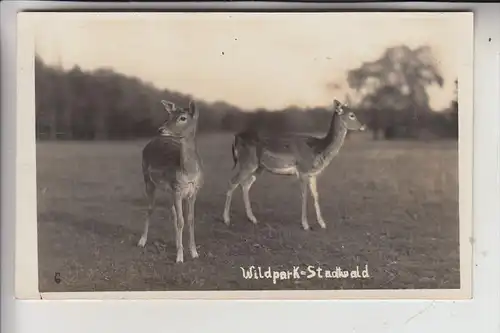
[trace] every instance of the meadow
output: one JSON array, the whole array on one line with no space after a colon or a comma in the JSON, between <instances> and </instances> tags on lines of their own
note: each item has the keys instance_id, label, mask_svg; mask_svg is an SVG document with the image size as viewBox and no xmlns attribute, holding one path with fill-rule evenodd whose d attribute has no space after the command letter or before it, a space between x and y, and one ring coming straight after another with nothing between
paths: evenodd
<instances>
[{"instance_id":1,"label":"meadow","mask_svg":"<svg viewBox=\"0 0 500 333\"><path fill-rule=\"evenodd\" d=\"M250 193L254 212L260 224L253 225L246 218L239 188L235 193L231 212L232 224L227 227L221 220L228 181L232 173L231 134L199 134L199 149L204 162L206 177L205 185L198 196L196 210L196 237L200 258L193 260L187 250L187 228L185 228L185 263L175 265L175 235L168 203L164 195L160 195L150 229L149 241L144 249L136 246L142 231L146 205L141 168L141 150L147 141L93 142L58 142L38 141L37 146L38 234L40 291L105 291L279 289L385 289L459 288L458 155L457 141L416 142L371 141L368 135L354 135L348 139L338 155L318 180L321 207L328 229L321 230L316 222L311 198L309 202L309 220L312 230L303 231L300 224L300 190L295 178L263 173L257 180ZM368 266L370 277L365 279L291 279L274 284L269 279L250 280L244 279L240 268L252 265L290 270L294 265L313 265L334 269L338 266L344 269Z\"/></svg>"}]
</instances>

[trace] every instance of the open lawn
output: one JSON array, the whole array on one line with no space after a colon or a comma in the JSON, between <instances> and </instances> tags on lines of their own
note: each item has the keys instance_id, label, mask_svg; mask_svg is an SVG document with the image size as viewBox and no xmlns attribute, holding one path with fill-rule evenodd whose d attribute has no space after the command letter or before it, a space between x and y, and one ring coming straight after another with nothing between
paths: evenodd
<instances>
[{"instance_id":1,"label":"open lawn","mask_svg":"<svg viewBox=\"0 0 500 333\"><path fill-rule=\"evenodd\" d=\"M144 249L136 246L142 231L146 205L141 168L141 151L146 141L118 142L38 142L37 147L39 261L40 291L195 290L247 289L368 289L459 288L458 162L457 142L375 142L355 135L347 141L337 157L318 180L321 207L327 226L326 230L319 229L310 198L309 203L309 220L312 230L302 231L300 221L300 191L295 178L262 173L251 190L252 206L259 223L256 227L246 219L240 189L235 192L232 209L232 224L228 227L221 221L226 189L232 166L231 150L232 136L224 134L199 135L199 149L205 164L206 182L197 200L196 213L196 237L200 258L194 260L190 257L187 244L187 225L185 229L185 263L175 265L175 236L168 203L163 195L159 196L157 209L151 223L149 241ZM291 279L274 284L269 280L245 280L240 269L251 265L281 269L292 269L294 265L313 265L334 270L338 266L344 269L368 266L370 277L365 279ZM61 283L56 283L54 277L56 272L60 274Z\"/></svg>"}]
</instances>

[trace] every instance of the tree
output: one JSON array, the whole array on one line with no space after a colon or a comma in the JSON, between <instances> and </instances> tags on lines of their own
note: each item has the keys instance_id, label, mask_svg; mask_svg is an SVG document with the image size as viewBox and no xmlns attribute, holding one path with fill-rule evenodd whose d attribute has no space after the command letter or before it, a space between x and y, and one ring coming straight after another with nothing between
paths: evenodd
<instances>
[{"instance_id":1,"label":"tree","mask_svg":"<svg viewBox=\"0 0 500 333\"><path fill-rule=\"evenodd\" d=\"M373 139L376 140L380 138L380 132L383 132L385 139L395 138L398 127L400 132L405 130L404 114L404 110L408 109L409 105L408 99L396 87L386 86L376 90L373 94L368 95L362 100L361 107L362 109L369 110L368 115L368 126L372 129L373 135Z\"/></svg>"},{"instance_id":2,"label":"tree","mask_svg":"<svg viewBox=\"0 0 500 333\"><path fill-rule=\"evenodd\" d=\"M380 58L371 62L365 62L358 68L353 69L348 72L348 83L351 88L362 94L363 105L372 111L385 110L383 104L376 104L393 95L389 104L404 105L404 109L398 108L390 110L404 113L400 125L404 124L407 128L406 135L414 135L419 126L423 126L426 114L430 112L429 99L426 88L434 84L442 87L444 82L429 46L423 46L413 49L403 45L388 48ZM375 118L382 118L377 115ZM384 128L387 124L382 124Z\"/></svg>"}]
</instances>

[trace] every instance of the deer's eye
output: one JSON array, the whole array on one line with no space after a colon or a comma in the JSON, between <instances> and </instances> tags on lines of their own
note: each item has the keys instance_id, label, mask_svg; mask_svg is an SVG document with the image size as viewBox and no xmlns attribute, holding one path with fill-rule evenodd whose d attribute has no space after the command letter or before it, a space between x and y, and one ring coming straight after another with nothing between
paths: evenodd
<instances>
[{"instance_id":1,"label":"deer's eye","mask_svg":"<svg viewBox=\"0 0 500 333\"><path fill-rule=\"evenodd\" d=\"M187 120L186 116L180 116L179 119L179 121L186 121Z\"/></svg>"},{"instance_id":2,"label":"deer's eye","mask_svg":"<svg viewBox=\"0 0 500 333\"><path fill-rule=\"evenodd\" d=\"M349 119L354 120L355 119L355 115L351 113L350 115L349 113Z\"/></svg>"}]
</instances>

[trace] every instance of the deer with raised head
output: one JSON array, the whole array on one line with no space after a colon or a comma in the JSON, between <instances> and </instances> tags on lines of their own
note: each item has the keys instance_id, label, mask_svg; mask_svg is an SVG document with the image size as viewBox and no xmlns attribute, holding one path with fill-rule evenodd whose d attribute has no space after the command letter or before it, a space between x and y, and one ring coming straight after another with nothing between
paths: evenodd
<instances>
[{"instance_id":1,"label":"deer with raised head","mask_svg":"<svg viewBox=\"0 0 500 333\"><path fill-rule=\"evenodd\" d=\"M155 207L155 193L157 188L165 189L170 196L172 203L171 208L176 234L176 247L177 253L176 262L180 263L184 261L183 252L184 202L187 207L187 221L189 229L189 247L192 258L197 258L198 254L195 243L194 218L195 203L198 192L203 185L202 163L197 150L196 133L199 114L194 101L190 101L187 108L178 107L173 102L161 100L166 112L166 119L162 126L158 128L159 135L150 141L142 151L142 166L146 195L149 203L146 216L143 233L137 245L142 247L146 245L150 220Z\"/></svg>"},{"instance_id":2,"label":"deer with raised head","mask_svg":"<svg viewBox=\"0 0 500 333\"><path fill-rule=\"evenodd\" d=\"M319 203L319 195L317 189L317 178L337 155L344 142L348 130L363 131L366 127L357 118L355 114L344 104L335 99L333 103L334 111L328 131L325 136L319 137L296 134L281 135L277 134L266 135L250 130L244 131L235 135L232 148L234 167L239 166L237 173L232 178L226 196L223 219L226 224L230 225L230 209L233 193L237 187L241 186L243 199L247 218L256 225L257 220L252 211L249 195L250 188L255 181L258 174L265 170L273 174L280 175L295 176L299 179L302 197L302 215L301 220L303 229L308 231L310 227L307 218L307 201L309 188L313 198L317 221L321 228L326 228L326 224L322 216Z\"/></svg>"}]
</instances>

